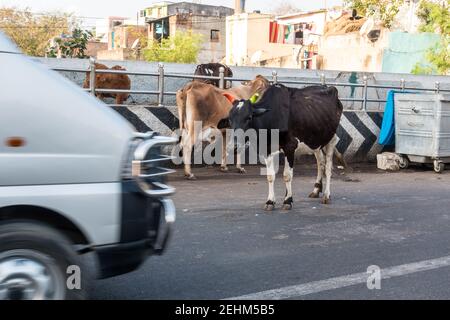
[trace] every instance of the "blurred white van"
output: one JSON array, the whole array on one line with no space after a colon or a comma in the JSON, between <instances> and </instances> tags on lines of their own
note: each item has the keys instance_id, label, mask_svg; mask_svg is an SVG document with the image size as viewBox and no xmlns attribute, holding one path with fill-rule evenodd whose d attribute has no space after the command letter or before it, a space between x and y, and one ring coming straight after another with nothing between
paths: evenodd
<instances>
[{"instance_id":1,"label":"blurred white van","mask_svg":"<svg viewBox=\"0 0 450 320\"><path fill-rule=\"evenodd\" d=\"M0 33L0 285L0 299L75 299L85 297L88 281L87 269L82 266L81 253L94 252L98 262L98 277L103 278L122 274L136 269L150 254L161 253L166 245L171 225L175 220L175 207L168 197L175 190L165 184L165 176L171 171L161 165L170 158L160 155L161 146L177 142L174 138L160 136L155 133L136 133L129 123L113 110L60 75L24 56L6 36Z\"/></svg>"}]
</instances>

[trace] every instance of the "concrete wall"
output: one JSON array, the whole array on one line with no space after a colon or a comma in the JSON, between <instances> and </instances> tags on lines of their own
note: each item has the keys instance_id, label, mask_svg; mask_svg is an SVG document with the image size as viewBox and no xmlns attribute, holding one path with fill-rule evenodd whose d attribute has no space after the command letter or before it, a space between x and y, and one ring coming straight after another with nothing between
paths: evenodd
<instances>
[{"instance_id":1,"label":"concrete wall","mask_svg":"<svg viewBox=\"0 0 450 320\"><path fill-rule=\"evenodd\" d=\"M89 41L87 45L87 48L86 55L89 56L97 57L97 53L100 51L107 50L108 46L108 44L107 43L99 42Z\"/></svg>"},{"instance_id":2,"label":"concrete wall","mask_svg":"<svg viewBox=\"0 0 450 320\"><path fill-rule=\"evenodd\" d=\"M351 71L355 70L369 72L380 72L382 67L383 51L388 45L388 34L385 30L381 30L380 38L375 42L371 42L367 37L361 37L358 31L341 35L335 35L325 36L321 38L319 46L319 53L323 58L323 69L337 69L345 71Z\"/></svg>"},{"instance_id":3,"label":"concrete wall","mask_svg":"<svg viewBox=\"0 0 450 320\"><path fill-rule=\"evenodd\" d=\"M131 49L123 48L117 48L119 49L104 50L98 51L97 54L96 58L100 60L127 60L132 58L133 56L133 52Z\"/></svg>"},{"instance_id":4,"label":"concrete wall","mask_svg":"<svg viewBox=\"0 0 450 320\"><path fill-rule=\"evenodd\" d=\"M360 112L346 111L342 116L340 125L337 131L338 141L337 148L345 157L348 162L370 161L374 161L377 154L383 151L383 147L376 142L378 138L382 121L382 113L378 112ZM168 136L176 136L175 130L179 128L179 122L177 108L173 106L169 106L160 108L156 107L132 106L126 107L114 107L114 109L129 121L139 132L155 131Z\"/></svg>"},{"instance_id":5,"label":"concrete wall","mask_svg":"<svg viewBox=\"0 0 450 320\"><path fill-rule=\"evenodd\" d=\"M298 45L275 43L269 43L270 23L274 17L271 15L251 13L243 13L243 14L227 17L226 38L226 63L230 65L240 66L247 65L251 65L251 61L252 57L256 52L261 51L261 56L259 60L268 60L279 57L292 55L293 49L299 47Z\"/></svg>"},{"instance_id":6,"label":"concrete wall","mask_svg":"<svg viewBox=\"0 0 450 320\"><path fill-rule=\"evenodd\" d=\"M384 51L382 63L382 72L410 72L418 62L424 65L429 65L426 59L426 53L428 49L436 45L440 40L440 34L428 33L411 34L403 32L391 32L389 35L389 42Z\"/></svg>"},{"instance_id":7,"label":"concrete wall","mask_svg":"<svg viewBox=\"0 0 450 320\"><path fill-rule=\"evenodd\" d=\"M369 84L379 84L395 86L400 86L400 79L405 78L407 86L423 88L427 87L434 88L436 80L441 83L441 88L450 89L450 76L417 76L409 74L348 72L349 71L314 70L250 67L232 67L235 78L254 78L258 73L271 79L273 70L278 72L279 80L296 80L317 82L322 72L326 75L326 82L338 82L347 83L351 82L362 83L364 74L368 77ZM37 58L37 60L51 67L59 67L81 69L87 70L90 62L86 59L53 59ZM117 64L122 66L131 71L138 71L157 72L159 64L140 61L99 61L110 67ZM131 76L132 90L157 90L157 77ZM178 64L166 63L165 68L165 73L194 74L196 64ZM362 88L352 88L347 86L338 87L340 98L362 98ZM189 81L188 79L166 78L164 90L174 92L180 88ZM157 104L157 97L145 95L132 95L135 103L148 105ZM382 89L368 88L368 97L372 99L384 99L389 89ZM64 75L81 86L85 76L83 73L63 72ZM385 103L368 103L368 109L374 111L382 111ZM361 109L361 102L343 102L346 109ZM165 105L176 105L175 96L165 96ZM105 102L112 103L112 99ZM128 103L133 102L129 99Z\"/></svg>"}]
</instances>

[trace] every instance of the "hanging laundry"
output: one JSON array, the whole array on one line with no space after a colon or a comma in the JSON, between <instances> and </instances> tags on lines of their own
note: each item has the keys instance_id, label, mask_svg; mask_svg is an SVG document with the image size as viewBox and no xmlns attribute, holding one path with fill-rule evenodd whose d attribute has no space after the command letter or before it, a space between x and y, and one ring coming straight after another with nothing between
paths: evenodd
<instances>
[{"instance_id":1,"label":"hanging laundry","mask_svg":"<svg viewBox=\"0 0 450 320\"><path fill-rule=\"evenodd\" d=\"M277 23L277 22L272 21L274 22L270 22L270 35L269 42L272 43L277 43L278 36L278 32L279 26Z\"/></svg>"}]
</instances>

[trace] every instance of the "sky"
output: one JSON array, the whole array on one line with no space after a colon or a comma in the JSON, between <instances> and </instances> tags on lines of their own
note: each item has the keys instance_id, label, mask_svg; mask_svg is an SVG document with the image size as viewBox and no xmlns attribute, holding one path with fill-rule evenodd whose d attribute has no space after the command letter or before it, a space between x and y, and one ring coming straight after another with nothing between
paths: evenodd
<instances>
[{"instance_id":1,"label":"sky","mask_svg":"<svg viewBox=\"0 0 450 320\"><path fill-rule=\"evenodd\" d=\"M159 1L145 0L47 0L0 0L0 7L6 6L8 7L13 6L22 9L28 7L34 12L64 11L73 13L78 16L99 17L114 16L135 17L139 10L149 6L153 3ZM289 2L302 10L308 10L317 9L325 7L325 3L329 6L340 5L343 0L250 0L246 0L246 7L247 11L260 10L263 12L268 12L285 2ZM219 5L233 7L235 0L201 0L200 3L204 4ZM171 2L182 2L174 0Z\"/></svg>"}]
</instances>

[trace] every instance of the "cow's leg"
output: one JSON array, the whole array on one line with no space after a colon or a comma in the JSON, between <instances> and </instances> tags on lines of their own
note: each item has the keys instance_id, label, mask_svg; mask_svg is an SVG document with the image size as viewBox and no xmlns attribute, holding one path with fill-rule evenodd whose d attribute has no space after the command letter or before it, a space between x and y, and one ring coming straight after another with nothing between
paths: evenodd
<instances>
[{"instance_id":1,"label":"cow's leg","mask_svg":"<svg viewBox=\"0 0 450 320\"><path fill-rule=\"evenodd\" d=\"M319 196L322 191L322 180L325 168L325 161L323 153L321 149L317 149L313 151L316 159L317 167L317 177L315 182L313 191L309 194L310 199L311 198L318 198Z\"/></svg>"},{"instance_id":2,"label":"cow's leg","mask_svg":"<svg viewBox=\"0 0 450 320\"><path fill-rule=\"evenodd\" d=\"M292 187L293 169L294 159L295 149L287 152L285 150L285 163L284 167L283 176L286 186L286 193L283 204L282 209L285 210L291 210L293 205L292 191Z\"/></svg>"},{"instance_id":3,"label":"cow's leg","mask_svg":"<svg viewBox=\"0 0 450 320\"><path fill-rule=\"evenodd\" d=\"M121 94L116 94L115 99L116 104L119 105L123 104L124 100L125 100L123 95Z\"/></svg>"},{"instance_id":4,"label":"cow's leg","mask_svg":"<svg viewBox=\"0 0 450 320\"><path fill-rule=\"evenodd\" d=\"M327 205L330 201L330 190L331 184L332 166L334 151L337 142L335 136L328 144L324 149L325 157L325 175L326 181L324 193L322 203Z\"/></svg>"},{"instance_id":5,"label":"cow's leg","mask_svg":"<svg viewBox=\"0 0 450 320\"><path fill-rule=\"evenodd\" d=\"M275 197L274 189L275 175L275 170L274 155L270 155L265 159L266 165L268 186L269 188L268 198L264 208L267 211L272 211L275 207L275 202L276 204Z\"/></svg>"},{"instance_id":6,"label":"cow's leg","mask_svg":"<svg viewBox=\"0 0 450 320\"><path fill-rule=\"evenodd\" d=\"M236 157L236 167L239 173L246 173L246 171L242 166L242 158L241 151L245 152L245 146L243 147L239 147L238 146ZM242 148L244 149L242 150L241 148Z\"/></svg>"},{"instance_id":7,"label":"cow's leg","mask_svg":"<svg viewBox=\"0 0 450 320\"><path fill-rule=\"evenodd\" d=\"M184 167L185 177L189 180L195 180L196 178L191 172L191 158L193 146L194 146L196 141L193 130L183 130L181 142L182 146L183 156Z\"/></svg>"},{"instance_id":8,"label":"cow's leg","mask_svg":"<svg viewBox=\"0 0 450 320\"><path fill-rule=\"evenodd\" d=\"M222 130L222 154L221 167L221 171L226 172L228 171L227 162L226 163L227 158L228 140L227 142L226 131L224 130Z\"/></svg>"}]
</instances>

